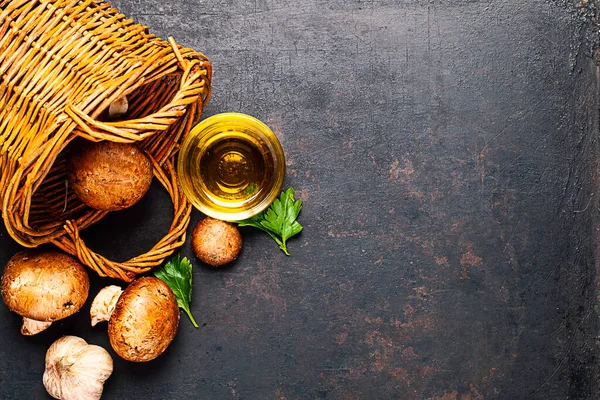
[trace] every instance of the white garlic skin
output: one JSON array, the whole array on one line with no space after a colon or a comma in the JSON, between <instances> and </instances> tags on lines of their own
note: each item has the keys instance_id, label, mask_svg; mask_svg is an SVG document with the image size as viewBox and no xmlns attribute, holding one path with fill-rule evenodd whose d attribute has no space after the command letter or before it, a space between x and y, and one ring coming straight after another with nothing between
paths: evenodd
<instances>
[{"instance_id":1,"label":"white garlic skin","mask_svg":"<svg viewBox=\"0 0 600 400\"><path fill-rule=\"evenodd\" d=\"M92 327L101 322L108 321L114 310L119 298L123 292L122 288L116 285L112 285L101 289L93 301L90 309L91 323Z\"/></svg>"},{"instance_id":2,"label":"white garlic skin","mask_svg":"<svg viewBox=\"0 0 600 400\"><path fill-rule=\"evenodd\" d=\"M99 400L102 395L104 382L109 378L113 370L113 362L108 352L100 346L90 345L83 339L73 336L64 336L53 343L46 353L45 368L43 376L43 383L48 393L57 400Z\"/></svg>"},{"instance_id":3,"label":"white garlic skin","mask_svg":"<svg viewBox=\"0 0 600 400\"><path fill-rule=\"evenodd\" d=\"M23 321L21 329L21 334L27 336L32 336L37 334L47 329L52 323L51 321L45 322L47 321L39 321L24 317L23 316Z\"/></svg>"}]
</instances>

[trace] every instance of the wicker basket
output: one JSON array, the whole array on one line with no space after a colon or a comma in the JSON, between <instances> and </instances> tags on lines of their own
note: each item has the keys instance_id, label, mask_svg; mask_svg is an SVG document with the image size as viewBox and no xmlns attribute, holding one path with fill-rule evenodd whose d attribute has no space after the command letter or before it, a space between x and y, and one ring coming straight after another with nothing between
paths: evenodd
<instances>
[{"instance_id":1,"label":"wicker basket","mask_svg":"<svg viewBox=\"0 0 600 400\"><path fill-rule=\"evenodd\" d=\"M0 193L3 220L10 235L23 246L31 247L50 242L78 258L101 275L128 281L158 265L184 243L191 207L180 189L173 166L173 159L181 139L198 119L210 95L211 65L203 54L177 46L171 37L168 42L149 34L146 27L135 24L105 2L96 0L0 0ZM174 207L174 219L167 235L148 252L125 262L113 262L90 250L81 239L78 232L103 218L108 212L94 210L83 205L68 188L66 181L64 149L77 137L92 141L137 142L152 158L156 177L170 194ZM111 103L126 94L130 104L127 121L101 122L100 115Z\"/></svg>"}]
</instances>

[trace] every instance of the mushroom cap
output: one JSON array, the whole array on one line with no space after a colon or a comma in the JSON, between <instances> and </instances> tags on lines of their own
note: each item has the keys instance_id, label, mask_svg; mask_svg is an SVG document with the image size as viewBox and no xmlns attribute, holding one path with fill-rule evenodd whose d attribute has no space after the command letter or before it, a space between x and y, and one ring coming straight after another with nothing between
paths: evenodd
<instances>
[{"instance_id":1,"label":"mushroom cap","mask_svg":"<svg viewBox=\"0 0 600 400\"><path fill-rule=\"evenodd\" d=\"M108 326L109 339L112 347L118 355L126 360L136 362L145 362L154 359L164 352L176 335L179 321L179 309L175 295L167 284L158 278L150 277L142 277L130 284L121 295L111 316Z\"/></svg>"},{"instance_id":2,"label":"mushroom cap","mask_svg":"<svg viewBox=\"0 0 600 400\"><path fill-rule=\"evenodd\" d=\"M1 287L2 298L10 310L24 317L39 321L55 321L70 316L81 308L87 299L89 288L89 277L83 266L75 259L65 254L53 251L42 252L29 250L18 253L10 259L5 268L2 276Z\"/></svg>"},{"instance_id":3,"label":"mushroom cap","mask_svg":"<svg viewBox=\"0 0 600 400\"><path fill-rule=\"evenodd\" d=\"M67 165L68 179L70 186L76 194L77 198L90 207L98 210L115 211L127 208L138 202L150 188L153 176L153 166L147 155L136 144L120 143L104 141L99 143L83 142L69 153Z\"/></svg>"},{"instance_id":4,"label":"mushroom cap","mask_svg":"<svg viewBox=\"0 0 600 400\"><path fill-rule=\"evenodd\" d=\"M193 231L191 241L194 252L199 259L205 263L216 267L224 265L236 259L241 251L242 245L242 237L237 227L230 223L208 217L206 217L196 225Z\"/></svg>"}]
</instances>

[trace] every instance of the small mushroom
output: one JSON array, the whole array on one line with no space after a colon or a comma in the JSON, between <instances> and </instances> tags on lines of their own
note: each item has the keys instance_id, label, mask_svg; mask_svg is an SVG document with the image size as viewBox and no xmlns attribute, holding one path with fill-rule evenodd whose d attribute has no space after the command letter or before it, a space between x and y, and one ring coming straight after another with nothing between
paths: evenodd
<instances>
[{"instance_id":1,"label":"small mushroom","mask_svg":"<svg viewBox=\"0 0 600 400\"><path fill-rule=\"evenodd\" d=\"M208 217L198 223L193 231L191 240L193 251L200 260L205 263L215 267L224 265L236 259L241 251L242 245L242 237L237 227L230 223Z\"/></svg>"},{"instance_id":2,"label":"small mushroom","mask_svg":"<svg viewBox=\"0 0 600 400\"><path fill-rule=\"evenodd\" d=\"M82 141L74 145L67 157L67 177L69 186L81 202L94 209L108 211L118 211L129 207L137 203L147 192L151 185L153 177L153 168L151 160L138 146L134 144L105 141L95 143Z\"/></svg>"},{"instance_id":3,"label":"small mushroom","mask_svg":"<svg viewBox=\"0 0 600 400\"><path fill-rule=\"evenodd\" d=\"M108 113L110 118L119 118L123 116L127 113L129 106L128 100L126 96L121 96L110 104Z\"/></svg>"},{"instance_id":4,"label":"small mushroom","mask_svg":"<svg viewBox=\"0 0 600 400\"><path fill-rule=\"evenodd\" d=\"M89 288L89 278L83 266L75 259L65 254L53 251L45 252L28 250L18 253L9 260L2 275L1 288L2 297L9 309L23 317L23 325L20 332L24 335L34 335L49 327L53 321L63 319L77 312L83 305L87 299Z\"/></svg>"},{"instance_id":5,"label":"small mushroom","mask_svg":"<svg viewBox=\"0 0 600 400\"><path fill-rule=\"evenodd\" d=\"M164 352L176 335L179 321L179 310L175 295L167 284L158 278L150 277L143 277L134 281L120 294L112 312L110 310L114 295L118 295L118 291L109 287L105 288L99 292L98 296L93 302L91 312L93 325L108 320L108 329L109 339L112 347L118 355L126 360L136 362L146 362L154 359Z\"/></svg>"},{"instance_id":6,"label":"small mushroom","mask_svg":"<svg viewBox=\"0 0 600 400\"><path fill-rule=\"evenodd\" d=\"M64 336L53 343L47 351L45 361L45 370L43 376L43 383L48 393L56 399L65 400L97 400L101 398L104 382L109 378L113 371L113 362L108 352L100 346L87 344L86 340L73 336Z\"/></svg>"}]
</instances>

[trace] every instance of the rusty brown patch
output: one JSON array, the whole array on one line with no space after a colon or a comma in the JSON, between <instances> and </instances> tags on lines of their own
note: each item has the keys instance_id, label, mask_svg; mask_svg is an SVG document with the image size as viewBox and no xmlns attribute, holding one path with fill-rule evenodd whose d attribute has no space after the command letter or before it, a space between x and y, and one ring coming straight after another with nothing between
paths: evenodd
<instances>
[{"instance_id":1,"label":"rusty brown patch","mask_svg":"<svg viewBox=\"0 0 600 400\"><path fill-rule=\"evenodd\" d=\"M381 372L385 370L389 370L390 368L396 352L396 346L393 340L382 335L377 331L370 331L365 338L365 343L372 345L377 345L377 347L370 355L371 364L369 370L373 372Z\"/></svg>"},{"instance_id":2,"label":"rusty brown patch","mask_svg":"<svg viewBox=\"0 0 600 400\"><path fill-rule=\"evenodd\" d=\"M284 317L287 311L286 296L282 293L280 284L279 283L280 280L273 268L268 266L262 262L258 262L257 268L258 273L254 274L249 281L244 283L246 287L247 292L256 297L257 301L263 301L268 303L271 307L273 321Z\"/></svg>"},{"instance_id":3,"label":"rusty brown patch","mask_svg":"<svg viewBox=\"0 0 600 400\"><path fill-rule=\"evenodd\" d=\"M402 169L400 166L400 161L397 159L395 159L388 170L388 175L391 180L399 182L406 182L406 178L410 177L415 171L413 165L412 161L403 158L403 165Z\"/></svg>"},{"instance_id":4,"label":"rusty brown patch","mask_svg":"<svg viewBox=\"0 0 600 400\"><path fill-rule=\"evenodd\" d=\"M422 239L421 241L420 239L420 244L423 250L424 250L424 254L430 257L434 256L434 245L432 241L427 239Z\"/></svg>"},{"instance_id":5,"label":"rusty brown patch","mask_svg":"<svg viewBox=\"0 0 600 400\"><path fill-rule=\"evenodd\" d=\"M407 197L420 198L424 197L425 194L422 189L411 189L413 188L406 190L405 194Z\"/></svg>"},{"instance_id":6,"label":"rusty brown patch","mask_svg":"<svg viewBox=\"0 0 600 400\"><path fill-rule=\"evenodd\" d=\"M372 345L375 343L375 339L378 334L379 336L379 332L377 331L369 331L365 336L365 340L364 340L366 344Z\"/></svg>"},{"instance_id":7,"label":"rusty brown patch","mask_svg":"<svg viewBox=\"0 0 600 400\"><path fill-rule=\"evenodd\" d=\"M470 393L466 394L470 397L463 397L466 395L460 396L463 398L460 400L484 400L484 399L483 395L480 394L477 389L473 384L470 384Z\"/></svg>"},{"instance_id":8,"label":"rusty brown patch","mask_svg":"<svg viewBox=\"0 0 600 400\"><path fill-rule=\"evenodd\" d=\"M476 160L478 169L479 169L480 179L482 191L484 190L485 184L484 186L486 173L485 170L485 160L487 155L490 151L489 147L486 145L479 153Z\"/></svg>"},{"instance_id":9,"label":"rusty brown patch","mask_svg":"<svg viewBox=\"0 0 600 400\"><path fill-rule=\"evenodd\" d=\"M455 217L454 216L451 220L451 226L450 230L451 232L455 232L463 230L466 223L465 221L459 218Z\"/></svg>"},{"instance_id":10,"label":"rusty brown patch","mask_svg":"<svg viewBox=\"0 0 600 400\"><path fill-rule=\"evenodd\" d=\"M391 368L388 373L391 376L397 380L405 384L410 384L408 372L406 369L402 368Z\"/></svg>"},{"instance_id":11,"label":"rusty brown patch","mask_svg":"<svg viewBox=\"0 0 600 400\"><path fill-rule=\"evenodd\" d=\"M424 400L484 400L483 394L482 396L473 384L470 384L470 391L467 393L459 394L459 392L455 390L451 392L446 392L440 396L431 397Z\"/></svg>"},{"instance_id":12,"label":"rusty brown patch","mask_svg":"<svg viewBox=\"0 0 600 400\"><path fill-rule=\"evenodd\" d=\"M433 376L437 374L440 370L437 366L431 365L424 365L418 367L418 371L421 376Z\"/></svg>"},{"instance_id":13,"label":"rusty brown patch","mask_svg":"<svg viewBox=\"0 0 600 400\"><path fill-rule=\"evenodd\" d=\"M356 237L364 237L369 236L369 232L364 230L353 230L341 232L335 232L331 230L329 231L328 232L328 236L331 237L339 238Z\"/></svg>"},{"instance_id":14,"label":"rusty brown patch","mask_svg":"<svg viewBox=\"0 0 600 400\"><path fill-rule=\"evenodd\" d=\"M361 399L361 395L357 393L352 393L348 394L345 394L342 398L342 400L359 400Z\"/></svg>"},{"instance_id":15,"label":"rusty brown patch","mask_svg":"<svg viewBox=\"0 0 600 400\"><path fill-rule=\"evenodd\" d=\"M460 192L460 191L464 185L464 179L457 171L453 171L451 172L452 184L452 188L453 188L455 192Z\"/></svg>"},{"instance_id":16,"label":"rusty brown patch","mask_svg":"<svg viewBox=\"0 0 600 400\"><path fill-rule=\"evenodd\" d=\"M492 204L493 204L494 209L499 209L500 211L500 215L504 216L508 216L509 212L509 202L513 196L509 193L504 193L502 198L500 199L495 199Z\"/></svg>"},{"instance_id":17,"label":"rusty brown patch","mask_svg":"<svg viewBox=\"0 0 600 400\"><path fill-rule=\"evenodd\" d=\"M296 190L295 195L296 193L296 197L304 201L308 201L309 199L309 193L308 189L305 189L301 190Z\"/></svg>"},{"instance_id":18,"label":"rusty brown patch","mask_svg":"<svg viewBox=\"0 0 600 400\"><path fill-rule=\"evenodd\" d=\"M338 370L331 371L337 379L359 379L361 383L363 379L377 377L386 383L386 387L391 391L404 390L405 400L416 400L424 398L423 393L428 383L437 376L443 370L432 364L425 365L419 362L420 357L411 345L413 340L424 335L430 334L430 330L435 327L437 320L413 299L411 304L406 303L397 317L386 318L375 314L367 315L360 311L355 314L355 323L367 328L362 337L362 343L352 343L365 350L366 355L358 359ZM392 305L382 304L381 309L388 308L392 309Z\"/></svg>"},{"instance_id":19,"label":"rusty brown patch","mask_svg":"<svg viewBox=\"0 0 600 400\"><path fill-rule=\"evenodd\" d=\"M384 323L383 319L380 317L376 317L374 318L372 317L367 316L364 318L365 322L366 322L370 324L377 324L379 325Z\"/></svg>"},{"instance_id":20,"label":"rusty brown patch","mask_svg":"<svg viewBox=\"0 0 600 400\"><path fill-rule=\"evenodd\" d=\"M437 187L435 187L430 193L429 195L431 203L439 199L439 188Z\"/></svg>"},{"instance_id":21,"label":"rusty brown patch","mask_svg":"<svg viewBox=\"0 0 600 400\"><path fill-rule=\"evenodd\" d=\"M360 367L362 368L348 368L348 372L346 375L347 377L356 378L366 373L366 368Z\"/></svg>"},{"instance_id":22,"label":"rusty brown patch","mask_svg":"<svg viewBox=\"0 0 600 400\"><path fill-rule=\"evenodd\" d=\"M349 334L344 332L337 335L335 340L336 344L340 345L345 343L347 339L348 335Z\"/></svg>"},{"instance_id":23,"label":"rusty brown patch","mask_svg":"<svg viewBox=\"0 0 600 400\"><path fill-rule=\"evenodd\" d=\"M444 256L434 256L435 262L438 266L442 266L447 267L449 266L448 258Z\"/></svg>"},{"instance_id":24,"label":"rusty brown patch","mask_svg":"<svg viewBox=\"0 0 600 400\"><path fill-rule=\"evenodd\" d=\"M416 330L420 330L429 329L434 326L435 322L433 318L429 316L423 315L425 316L418 316L414 318L409 319L406 323L394 318L391 322L391 325L397 328L409 329Z\"/></svg>"},{"instance_id":25,"label":"rusty brown patch","mask_svg":"<svg viewBox=\"0 0 600 400\"><path fill-rule=\"evenodd\" d=\"M385 370L388 365L389 361L389 356L386 351L376 350L370 356L372 359L370 371L375 372L381 372Z\"/></svg>"},{"instance_id":26,"label":"rusty brown patch","mask_svg":"<svg viewBox=\"0 0 600 400\"><path fill-rule=\"evenodd\" d=\"M297 169L287 168L286 171L286 176L295 177L297 177Z\"/></svg>"},{"instance_id":27,"label":"rusty brown patch","mask_svg":"<svg viewBox=\"0 0 600 400\"><path fill-rule=\"evenodd\" d=\"M402 156L402 161L395 159L392 163L387 171L387 174L390 181L404 185L403 196L409 198L425 198L425 193L421 188L417 187L413 184L413 175L415 172L414 166L412 161Z\"/></svg>"},{"instance_id":28,"label":"rusty brown patch","mask_svg":"<svg viewBox=\"0 0 600 400\"><path fill-rule=\"evenodd\" d=\"M469 272L470 268L477 267L481 267L483 262L482 258L473 253L473 244L469 243L464 246L462 255L460 259L461 271L461 279L464 280L469 278Z\"/></svg>"},{"instance_id":29,"label":"rusty brown patch","mask_svg":"<svg viewBox=\"0 0 600 400\"><path fill-rule=\"evenodd\" d=\"M414 348L412 347L408 347L402 351L402 358L406 360L413 360L419 357L417 355L414 351Z\"/></svg>"},{"instance_id":30,"label":"rusty brown patch","mask_svg":"<svg viewBox=\"0 0 600 400\"><path fill-rule=\"evenodd\" d=\"M429 289L425 286L421 286L413 288L415 295L409 295L408 298L413 299L417 299L423 301L429 296Z\"/></svg>"},{"instance_id":31,"label":"rusty brown patch","mask_svg":"<svg viewBox=\"0 0 600 400\"><path fill-rule=\"evenodd\" d=\"M443 395L439 396L431 397L424 400L458 400L459 398L459 394L457 391L453 391L451 392L445 392Z\"/></svg>"}]
</instances>

